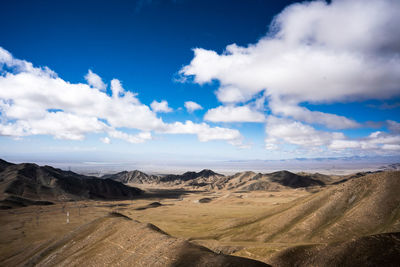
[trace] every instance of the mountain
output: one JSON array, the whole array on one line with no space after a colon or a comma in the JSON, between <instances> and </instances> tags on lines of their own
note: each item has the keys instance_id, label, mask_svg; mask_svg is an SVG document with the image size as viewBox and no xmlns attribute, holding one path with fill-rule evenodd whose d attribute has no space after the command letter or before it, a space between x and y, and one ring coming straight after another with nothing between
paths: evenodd
<instances>
[{"instance_id":1,"label":"mountain","mask_svg":"<svg viewBox=\"0 0 400 267\"><path fill-rule=\"evenodd\" d=\"M143 184L151 184L176 185L187 186L212 190L219 190L224 189L228 190L257 191L275 191L287 188L297 188L315 186L323 186L331 181L330 176L319 174L311 174L303 173L297 174L286 171L280 171L268 174L264 174L251 172L243 172L230 176L226 176L207 169L197 172L186 172L180 175L171 174L163 176L149 175L138 170L132 171L125 171L114 174L104 175L103 179L107 178L124 183Z\"/></svg>"},{"instance_id":2,"label":"mountain","mask_svg":"<svg viewBox=\"0 0 400 267\"><path fill-rule=\"evenodd\" d=\"M223 241L243 241L256 240L260 242L309 243L342 241L382 232L400 232L400 171L395 171L373 173L346 181L340 184L326 186L325 189L311 195L280 206L253 220L240 222L224 230L217 238Z\"/></svg>"},{"instance_id":3,"label":"mountain","mask_svg":"<svg viewBox=\"0 0 400 267\"><path fill-rule=\"evenodd\" d=\"M283 170L285 171L280 171L268 174L269 177L272 182L276 182L284 186L295 188L314 186L320 186L325 184L322 181L316 180L308 176L306 176L295 174L291 172L287 171Z\"/></svg>"},{"instance_id":4,"label":"mountain","mask_svg":"<svg viewBox=\"0 0 400 267\"><path fill-rule=\"evenodd\" d=\"M93 177L81 175L70 171L65 171L48 166L40 166L28 163L16 164L0 161L0 194L4 198L7 196L16 196L23 199L34 200L63 201L67 200L90 199L130 199L142 193L140 189L126 186L121 183L108 179L100 179Z\"/></svg>"},{"instance_id":5,"label":"mountain","mask_svg":"<svg viewBox=\"0 0 400 267\"><path fill-rule=\"evenodd\" d=\"M384 233L352 239L348 241L338 242L329 244L296 246L285 250L274 255L270 262L273 266L284 267L296 266L300 267L304 266L324 266L328 267L345 266L398 266L400 259L400 233Z\"/></svg>"},{"instance_id":6,"label":"mountain","mask_svg":"<svg viewBox=\"0 0 400 267\"><path fill-rule=\"evenodd\" d=\"M286 188L297 188L315 186L324 186L325 184L323 180L327 180L328 178L322 175L312 174L295 174L288 171L280 171L267 174L257 173L250 171L245 172L241 172L231 176L224 177L214 182L211 186L211 188L220 190L224 189L228 190L245 191L278 191Z\"/></svg>"},{"instance_id":7,"label":"mountain","mask_svg":"<svg viewBox=\"0 0 400 267\"><path fill-rule=\"evenodd\" d=\"M224 175L213 172L212 170L205 169L199 172L187 172L181 175L172 175L172 174L161 177L160 181L163 182L171 182L180 183L190 181L192 181L191 185L194 185L204 183L209 184L207 183L213 182L224 176Z\"/></svg>"},{"instance_id":8,"label":"mountain","mask_svg":"<svg viewBox=\"0 0 400 267\"><path fill-rule=\"evenodd\" d=\"M160 179L160 177L155 175L149 175L140 171L136 170L132 171L125 171L114 174L105 175L100 178L105 179L109 179L123 183L127 183L144 184L158 183Z\"/></svg>"},{"instance_id":9,"label":"mountain","mask_svg":"<svg viewBox=\"0 0 400 267\"><path fill-rule=\"evenodd\" d=\"M105 175L101 177L103 179L107 178L124 183L143 184L158 184L162 183L164 185L180 185L185 186L199 187L206 186L216 181L224 176L224 175L216 173L211 170L205 169L199 172L187 172L180 175L170 174L162 176L153 175L149 175L143 172L137 170L131 171L125 171L114 174Z\"/></svg>"},{"instance_id":10,"label":"mountain","mask_svg":"<svg viewBox=\"0 0 400 267\"><path fill-rule=\"evenodd\" d=\"M204 247L193 244L182 238L177 238L170 236L152 224L146 224L138 222L124 215L115 212L107 216L96 219L73 230L66 235L55 240L42 241L40 245L35 243L27 244L25 248L10 256L0 263L3 266L89 266L216 266L268 266L267 264L254 260L233 256L218 254Z\"/></svg>"},{"instance_id":11,"label":"mountain","mask_svg":"<svg viewBox=\"0 0 400 267\"><path fill-rule=\"evenodd\" d=\"M385 166L380 167L379 169L386 171L389 170L400 170L400 163L395 163Z\"/></svg>"},{"instance_id":12,"label":"mountain","mask_svg":"<svg viewBox=\"0 0 400 267\"><path fill-rule=\"evenodd\" d=\"M13 164L8 162L1 159L0 160L0 172L1 172L7 168L8 167L13 165Z\"/></svg>"}]
</instances>

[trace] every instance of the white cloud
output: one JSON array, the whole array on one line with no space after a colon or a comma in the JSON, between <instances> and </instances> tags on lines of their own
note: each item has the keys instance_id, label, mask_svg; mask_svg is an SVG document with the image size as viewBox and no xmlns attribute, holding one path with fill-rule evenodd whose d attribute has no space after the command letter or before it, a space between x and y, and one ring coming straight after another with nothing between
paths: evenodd
<instances>
[{"instance_id":1,"label":"white cloud","mask_svg":"<svg viewBox=\"0 0 400 267\"><path fill-rule=\"evenodd\" d=\"M266 130L266 136L265 141L266 145L266 149L272 150L281 149L285 144L294 145L306 151L315 151L316 149L320 149L320 151L343 152L349 150L351 150L360 154L364 153L383 154L389 154L393 152L400 152L400 136L394 132L384 132L378 131L371 134L365 138L357 138L351 139L347 137L342 133L338 132L327 132L317 130L311 126L300 122L273 116L269 116L267 119Z\"/></svg>"},{"instance_id":2,"label":"white cloud","mask_svg":"<svg viewBox=\"0 0 400 267\"><path fill-rule=\"evenodd\" d=\"M218 100L224 103L233 103L242 102L248 99L253 95L245 92L244 92L236 87L230 86L221 86L216 92L216 93Z\"/></svg>"},{"instance_id":3,"label":"white cloud","mask_svg":"<svg viewBox=\"0 0 400 267\"><path fill-rule=\"evenodd\" d=\"M352 148L350 149L356 148L360 148L360 143L356 140L332 140L331 144L328 146L332 149L345 149Z\"/></svg>"},{"instance_id":4,"label":"white cloud","mask_svg":"<svg viewBox=\"0 0 400 267\"><path fill-rule=\"evenodd\" d=\"M13 58L11 54L12 53L10 53L6 50L2 48L0 48L0 62L1 62L0 64L6 64L10 66L12 65Z\"/></svg>"},{"instance_id":5,"label":"white cloud","mask_svg":"<svg viewBox=\"0 0 400 267\"><path fill-rule=\"evenodd\" d=\"M400 152L400 136L396 134L378 131L371 134L366 138L364 138L353 140L333 140L329 147L329 148L334 149L340 150L347 149L354 149L372 151L376 153L381 153L379 154L385 153L385 150L389 152L395 151Z\"/></svg>"},{"instance_id":6,"label":"white cloud","mask_svg":"<svg viewBox=\"0 0 400 267\"><path fill-rule=\"evenodd\" d=\"M88 73L85 75L85 79L88 83L91 86L98 89L103 91L106 90L106 85L102 80L100 76L94 73L89 69Z\"/></svg>"},{"instance_id":7,"label":"white cloud","mask_svg":"<svg viewBox=\"0 0 400 267\"><path fill-rule=\"evenodd\" d=\"M319 131L308 125L306 125L296 121L286 119L278 118L274 116L269 116L267 120L266 129L266 135L267 133L266 141L267 147L271 145L276 145L284 143L287 143L300 146L309 148L329 145L332 140L339 139L344 139L344 135L342 133L336 132L331 133L327 132Z\"/></svg>"},{"instance_id":8,"label":"white cloud","mask_svg":"<svg viewBox=\"0 0 400 267\"><path fill-rule=\"evenodd\" d=\"M189 113L191 113L195 111L195 110L199 110L203 109L203 107L197 103L192 101L186 101L184 104L185 107Z\"/></svg>"},{"instance_id":9,"label":"white cloud","mask_svg":"<svg viewBox=\"0 0 400 267\"><path fill-rule=\"evenodd\" d=\"M118 98L122 93L123 95L124 90L122 86L120 81L118 79L114 79L111 81L111 85L112 95L114 98Z\"/></svg>"},{"instance_id":10,"label":"white cloud","mask_svg":"<svg viewBox=\"0 0 400 267\"><path fill-rule=\"evenodd\" d=\"M211 127L205 123L196 124L191 121L186 121L185 123L177 122L165 126L165 127L162 131L163 133L178 134L197 134L199 141L206 142L212 140L225 140L234 145L240 146L242 143L242 136L238 130L218 127Z\"/></svg>"},{"instance_id":11,"label":"white cloud","mask_svg":"<svg viewBox=\"0 0 400 267\"><path fill-rule=\"evenodd\" d=\"M158 102L154 100L150 105L153 111L157 112L161 112L168 113L174 111L168 106L168 102L165 100L160 101L162 102Z\"/></svg>"},{"instance_id":12,"label":"white cloud","mask_svg":"<svg viewBox=\"0 0 400 267\"><path fill-rule=\"evenodd\" d=\"M341 103L374 99L389 99L400 96L400 26L400 1L392 0L334 0L329 3L322 1L298 3L289 6L276 16L270 26L269 32L257 42L246 46L228 45L223 53L219 54L215 51L198 48L194 49L194 56L190 64L180 69L180 74L186 78L192 77L195 83L201 84L217 81L220 85L215 94L220 102L231 105L246 102L263 92L272 115L268 120L266 127L266 148L272 149L288 145L312 149L323 147L323 149L365 151L394 150L398 147L390 140L396 140L398 135L392 129L399 128L396 124L386 123L390 132L364 138L350 139L339 132L319 131L309 124L320 124L332 129L343 129L361 127L360 123L346 117L307 109L303 104L324 104Z\"/></svg>"},{"instance_id":13,"label":"white cloud","mask_svg":"<svg viewBox=\"0 0 400 267\"><path fill-rule=\"evenodd\" d=\"M114 138L121 139L133 144L142 143L144 142L152 139L151 133L149 132L142 132L135 135L127 134L127 133L116 130L113 130L109 132L109 136Z\"/></svg>"},{"instance_id":14,"label":"white cloud","mask_svg":"<svg viewBox=\"0 0 400 267\"><path fill-rule=\"evenodd\" d=\"M46 67L42 68L34 67L32 63L26 61L13 58L9 52L0 47L0 135L11 136L15 138L31 135L50 135L60 139L83 140L88 133L106 133L112 138L122 139L131 143L140 143L151 139L151 130L160 133L184 133L197 135L200 141L219 140L224 140L236 145L240 145L241 137L240 133L236 130L218 127L211 127L205 123L197 124L190 121L184 123L166 123L153 112L148 106L141 103L135 94L124 90L119 80L115 79L111 81L112 96L108 95L87 78L89 84L71 83L58 77L56 73ZM136 129L142 132L132 135L119 130L118 128ZM161 101L161 109L165 111L168 106L166 101ZM107 143L109 139L101 139Z\"/></svg>"},{"instance_id":15,"label":"white cloud","mask_svg":"<svg viewBox=\"0 0 400 267\"><path fill-rule=\"evenodd\" d=\"M0 124L0 135L13 136L21 137L31 135L52 135L57 139L84 140L85 134L93 132L100 132L106 130L107 126L96 118L94 117L80 116L73 114L61 112L49 112L38 118L33 118L25 120L18 120L13 123L9 122L9 123Z\"/></svg>"},{"instance_id":16,"label":"white cloud","mask_svg":"<svg viewBox=\"0 0 400 267\"><path fill-rule=\"evenodd\" d=\"M236 103L248 101L263 90L268 97L270 110L276 115L288 117L308 123L321 124L334 129L355 128L361 125L355 121L338 115L312 111L300 106L301 103L326 103L358 101L369 99L388 99L400 95L399 85L400 81L400 15L400 2L391 0L334 0L331 4L321 1L307 2L294 4L283 10L274 20L267 35L256 43L243 47L233 44L227 46L225 52L221 54L200 48L194 49L194 57L189 65L182 68L180 72L183 76L192 76L195 82L201 84L217 80L221 84L216 93L218 99L224 103Z\"/></svg>"},{"instance_id":17,"label":"white cloud","mask_svg":"<svg viewBox=\"0 0 400 267\"><path fill-rule=\"evenodd\" d=\"M396 152L400 151L400 145L398 144L384 144L382 147L382 149L387 150L398 151Z\"/></svg>"},{"instance_id":18,"label":"white cloud","mask_svg":"<svg viewBox=\"0 0 400 267\"><path fill-rule=\"evenodd\" d=\"M33 67L33 64L24 60L20 60L13 57L11 53L1 47L0 48L0 68L1 70L5 64L9 69L10 69L17 72L28 72L32 73L36 75L44 75L53 77L57 77L57 74L48 68L46 67L37 68L39 67Z\"/></svg>"},{"instance_id":19,"label":"white cloud","mask_svg":"<svg viewBox=\"0 0 400 267\"><path fill-rule=\"evenodd\" d=\"M389 120L386 121L386 122L388 126L388 129L392 132L396 134L400 134L400 123L395 121Z\"/></svg>"},{"instance_id":20,"label":"white cloud","mask_svg":"<svg viewBox=\"0 0 400 267\"><path fill-rule=\"evenodd\" d=\"M250 108L250 107L246 105L244 106L221 106L208 110L204 117L204 120L215 122L264 122L265 118L264 114Z\"/></svg>"},{"instance_id":21,"label":"white cloud","mask_svg":"<svg viewBox=\"0 0 400 267\"><path fill-rule=\"evenodd\" d=\"M111 139L108 137L102 137L104 138L100 138L100 141L106 144L110 144L111 143Z\"/></svg>"},{"instance_id":22,"label":"white cloud","mask_svg":"<svg viewBox=\"0 0 400 267\"><path fill-rule=\"evenodd\" d=\"M315 111L311 111L306 108L295 105L291 105L290 103L286 103L281 101L274 100L270 102L269 107L274 114L292 118L298 120L308 123L313 124L313 123L327 126L328 128L335 129L340 129L355 128L360 127L360 124L353 120L347 118L343 116Z\"/></svg>"},{"instance_id":23,"label":"white cloud","mask_svg":"<svg viewBox=\"0 0 400 267\"><path fill-rule=\"evenodd\" d=\"M367 99L384 99L400 94L398 87L400 80L400 45L400 28L396 26L400 24L400 2L388 0L364 0L342 1L338 0L331 3L315 2L291 5L277 16L268 35L257 43L246 47L240 47L234 44L227 46L224 54L218 54L214 51L198 48L194 50L195 55L190 64L181 70L182 75L194 76L194 81L201 84L217 79L222 86L216 94L222 102L236 102L246 100L265 89L268 95L282 97L295 103L345 101Z\"/></svg>"}]
</instances>

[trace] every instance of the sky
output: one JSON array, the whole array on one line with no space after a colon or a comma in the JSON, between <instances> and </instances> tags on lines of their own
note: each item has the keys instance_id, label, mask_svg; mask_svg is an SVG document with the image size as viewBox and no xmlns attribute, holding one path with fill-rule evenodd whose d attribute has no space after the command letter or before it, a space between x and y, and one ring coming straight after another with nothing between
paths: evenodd
<instances>
[{"instance_id":1,"label":"sky","mask_svg":"<svg viewBox=\"0 0 400 267\"><path fill-rule=\"evenodd\" d=\"M400 16L400 2L395 0L364 0L302 1L232 0L204 1L182 0L93 1L2 1L0 15L0 156L11 161L72 162L157 162L187 164L202 162L249 160L275 160L299 158L371 157L400 157Z\"/></svg>"}]
</instances>

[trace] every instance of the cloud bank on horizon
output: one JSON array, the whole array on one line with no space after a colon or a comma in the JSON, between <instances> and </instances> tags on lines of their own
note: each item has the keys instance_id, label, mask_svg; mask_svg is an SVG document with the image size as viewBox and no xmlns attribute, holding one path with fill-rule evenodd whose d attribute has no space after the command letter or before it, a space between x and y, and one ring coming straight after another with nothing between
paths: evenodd
<instances>
[{"instance_id":1,"label":"cloud bank on horizon","mask_svg":"<svg viewBox=\"0 0 400 267\"><path fill-rule=\"evenodd\" d=\"M389 131L376 131L362 138L349 138L342 130L364 127L363 123L342 115L307 109L303 104L349 103L374 99L382 100L400 96L400 9L400 2L393 0L338 0L328 3L322 1L307 2L290 5L275 17L267 34L256 43L245 46L230 44L222 54L201 48L195 48L193 60L179 71L183 81L192 80L199 84L218 82L220 86L215 93L220 105L206 111L202 122L184 121L165 122L160 114L174 112L166 100L155 99L149 106L140 102L138 95L124 88L120 80L114 79L108 83L90 69L84 77L87 83L72 83L61 78L52 70L46 67L37 67L31 62L15 58L9 51L0 47L0 135L21 138L31 135L49 135L58 139L83 140L89 133L102 133L101 141L106 144L112 143L112 139L121 139L134 144L153 140L153 134L195 134L200 142L222 140L239 147L246 147L243 136L235 127L235 123L262 123L265 127L265 151L277 150L300 151L304 155L319 153L328 155L332 153L355 154L362 152L384 155L400 155L400 123L393 120L383 122ZM186 100L184 106L189 114L203 109L204 104Z\"/></svg>"},{"instance_id":2,"label":"cloud bank on horizon","mask_svg":"<svg viewBox=\"0 0 400 267\"><path fill-rule=\"evenodd\" d=\"M201 84L218 81L220 85L216 93L217 98L224 105L207 111L205 120L225 122L229 121L258 122L265 121L260 102L266 101L270 112L266 119L266 131L265 146L267 150L282 149L286 144L294 145L299 149L322 151L331 150L351 150L355 152L366 150L382 154L400 152L400 140L399 123L391 120L386 121L389 132L375 132L364 138L358 139L350 139L341 132L328 130L318 130L311 125L318 125L335 130L356 128L364 126L348 117L317 111L312 111L300 105L304 103L318 104L333 103L347 103L375 99L388 99L400 96L400 16L400 2L392 0L336 0L329 4L323 1L306 2L291 5L278 14L272 22L268 33L256 43L244 47L234 44L228 45L222 54L201 48L194 48L194 59L179 71L185 77L192 77L195 83Z\"/></svg>"}]
</instances>

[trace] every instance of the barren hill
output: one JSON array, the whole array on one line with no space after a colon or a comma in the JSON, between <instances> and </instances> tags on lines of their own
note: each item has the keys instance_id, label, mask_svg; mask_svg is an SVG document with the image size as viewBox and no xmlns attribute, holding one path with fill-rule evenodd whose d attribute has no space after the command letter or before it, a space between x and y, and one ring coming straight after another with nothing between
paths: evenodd
<instances>
[{"instance_id":1,"label":"barren hill","mask_svg":"<svg viewBox=\"0 0 400 267\"><path fill-rule=\"evenodd\" d=\"M120 182L125 183L145 184L145 183L149 184L153 183L157 183L160 181L160 177L155 175L149 175L143 172L136 170L132 171L125 171L114 174L109 175L105 175L100 178L105 179L109 179Z\"/></svg>"},{"instance_id":2,"label":"barren hill","mask_svg":"<svg viewBox=\"0 0 400 267\"><path fill-rule=\"evenodd\" d=\"M201 178L204 179L208 179L218 177L223 177L224 175L216 173L211 170L203 169L205 170L203 170L199 172L185 172L184 174L180 175L167 175L161 178L162 183L163 182L178 181L186 181L193 180Z\"/></svg>"},{"instance_id":3,"label":"barren hill","mask_svg":"<svg viewBox=\"0 0 400 267\"><path fill-rule=\"evenodd\" d=\"M50 200L50 201L78 199L129 199L134 197L141 193L140 189L132 187L128 187L118 182L108 179L100 179L77 174L69 171L65 171L48 166L39 166L35 164L26 163L20 164L13 164L2 161L0 165L0 193L4 199L7 195L17 196L22 199L37 200Z\"/></svg>"},{"instance_id":4,"label":"barren hill","mask_svg":"<svg viewBox=\"0 0 400 267\"><path fill-rule=\"evenodd\" d=\"M287 171L277 171L279 172L275 172L268 175L270 180L273 182L276 182L284 186L287 186L293 188L305 187L319 185L325 185L322 181L314 179L308 176L295 174L291 172Z\"/></svg>"},{"instance_id":5,"label":"barren hill","mask_svg":"<svg viewBox=\"0 0 400 267\"><path fill-rule=\"evenodd\" d=\"M197 172L186 172L180 175L170 174L162 176L150 175L137 170L133 171L125 171L114 174L104 175L103 179L107 178L124 183L139 184L160 184L164 186L186 186L211 190L223 190L250 191L276 191L288 188L297 188L319 186L323 186L330 183L333 180L328 175L301 173L297 174L287 171L280 171L266 174L256 173L250 171L238 173L230 176L226 176L207 169ZM348 180L348 176L342 178Z\"/></svg>"},{"instance_id":6,"label":"barren hill","mask_svg":"<svg viewBox=\"0 0 400 267\"><path fill-rule=\"evenodd\" d=\"M162 176L154 175L150 175L143 172L137 170L133 171L125 171L114 174L109 175L105 175L102 177L103 179L107 178L127 184L129 183L134 184L161 184L165 186L179 185L183 186L202 187L206 186L215 182L224 177L224 175L213 172L212 170L205 169L199 172L186 172L180 175L170 174Z\"/></svg>"},{"instance_id":7,"label":"barren hill","mask_svg":"<svg viewBox=\"0 0 400 267\"><path fill-rule=\"evenodd\" d=\"M272 258L270 262L273 266L281 267L300 266L324 266L328 267L345 266L398 266L400 259L400 233L386 233L356 238L348 241L329 244L317 245L306 245L293 247L285 250L279 253Z\"/></svg>"},{"instance_id":8,"label":"barren hill","mask_svg":"<svg viewBox=\"0 0 400 267\"><path fill-rule=\"evenodd\" d=\"M257 191L261 190L272 191L276 191L281 190L285 188L297 188L315 186L322 186L326 184L320 179L315 179L316 177L321 178L317 175L305 174L297 174L287 171L279 171L277 172L264 174L248 171L246 172L241 172L231 176L227 176L220 179L214 182L211 186L211 188L219 189L249 191Z\"/></svg>"},{"instance_id":9,"label":"barren hill","mask_svg":"<svg viewBox=\"0 0 400 267\"><path fill-rule=\"evenodd\" d=\"M4 266L97 266L269 266L264 263L249 259L215 253L204 247L193 244L184 239L171 237L153 225L140 223L118 213L113 213L108 216L97 219L74 230L65 236L57 240L53 240L38 247L19 252L3 262Z\"/></svg>"},{"instance_id":10,"label":"barren hill","mask_svg":"<svg viewBox=\"0 0 400 267\"><path fill-rule=\"evenodd\" d=\"M238 223L224 231L217 239L226 241L232 240L237 241L257 240L264 242L286 242L290 243L305 242L317 243L322 242L340 241L377 233L400 231L400 172L385 172L372 174L347 181L341 184L328 186L325 190L315 194L278 207L270 212L256 218Z\"/></svg>"}]
</instances>

